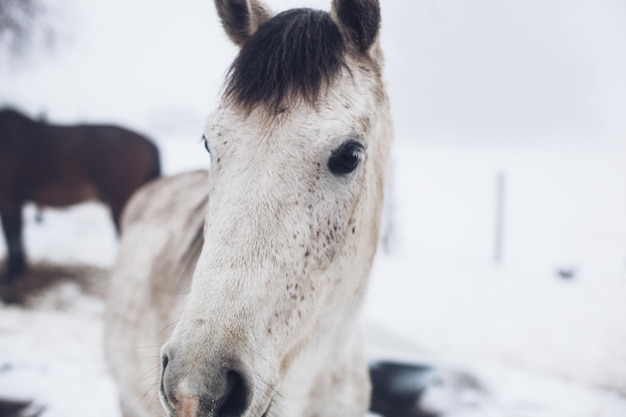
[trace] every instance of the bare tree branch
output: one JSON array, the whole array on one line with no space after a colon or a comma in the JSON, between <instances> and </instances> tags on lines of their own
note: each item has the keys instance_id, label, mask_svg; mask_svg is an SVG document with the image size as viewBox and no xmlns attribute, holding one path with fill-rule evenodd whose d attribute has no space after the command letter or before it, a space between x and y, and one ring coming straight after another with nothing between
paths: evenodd
<instances>
[{"instance_id":1,"label":"bare tree branch","mask_svg":"<svg viewBox=\"0 0 626 417\"><path fill-rule=\"evenodd\" d=\"M50 28L40 27L44 24L40 21L40 17L44 14L44 8L41 0L0 0L0 44L10 49L13 54L20 55L34 42L35 32L42 29L48 32Z\"/></svg>"}]
</instances>

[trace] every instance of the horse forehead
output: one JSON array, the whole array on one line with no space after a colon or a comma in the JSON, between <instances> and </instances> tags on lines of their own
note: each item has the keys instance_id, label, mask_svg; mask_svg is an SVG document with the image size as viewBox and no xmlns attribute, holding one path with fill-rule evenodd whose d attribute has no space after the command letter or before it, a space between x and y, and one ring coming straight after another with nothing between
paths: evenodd
<instances>
[{"instance_id":1,"label":"horse forehead","mask_svg":"<svg viewBox=\"0 0 626 417\"><path fill-rule=\"evenodd\" d=\"M250 112L244 112L236 106L223 106L210 117L207 130L212 135L222 140L222 145L236 145L225 141L236 139L253 149L266 141L270 146L283 142L296 146L299 142L321 141L337 139L350 134L358 134L365 135L377 110L374 100L376 94L369 94L362 85L355 88L348 86L340 86L321 97L314 106L303 102L285 109L281 114L274 114L261 107ZM253 144L248 144L245 139L252 140Z\"/></svg>"}]
</instances>

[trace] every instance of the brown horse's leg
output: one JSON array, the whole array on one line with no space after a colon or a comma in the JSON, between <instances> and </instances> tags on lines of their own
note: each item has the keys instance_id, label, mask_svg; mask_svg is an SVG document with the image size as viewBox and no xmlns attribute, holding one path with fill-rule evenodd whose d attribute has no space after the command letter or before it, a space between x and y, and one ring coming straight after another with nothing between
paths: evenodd
<instances>
[{"instance_id":1,"label":"brown horse's leg","mask_svg":"<svg viewBox=\"0 0 626 417\"><path fill-rule=\"evenodd\" d=\"M8 253L7 267L5 273L5 282L8 283L16 279L19 274L22 273L26 266L22 236L22 204L19 202L5 202L0 205L0 215L4 232Z\"/></svg>"}]
</instances>

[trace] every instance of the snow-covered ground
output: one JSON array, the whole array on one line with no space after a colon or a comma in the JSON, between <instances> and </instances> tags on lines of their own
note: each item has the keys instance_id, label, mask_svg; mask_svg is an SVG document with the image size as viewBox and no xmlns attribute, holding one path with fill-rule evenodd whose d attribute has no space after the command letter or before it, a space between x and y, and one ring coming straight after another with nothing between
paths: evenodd
<instances>
[{"instance_id":1,"label":"snow-covered ground","mask_svg":"<svg viewBox=\"0 0 626 417\"><path fill-rule=\"evenodd\" d=\"M470 369L487 380L505 415L552 416L626 416L626 302L626 272L623 210L626 173L622 155L598 154L583 151L566 153L547 149L503 152L422 148L398 143L395 203L398 235L397 252L390 256L378 256L366 311L368 321L402 337L379 354L409 357L421 354L427 358ZM493 262L496 174L506 168L506 212L503 260L498 266ZM569 267L576 275L571 281L558 277L557 270Z\"/></svg>"},{"instance_id":2,"label":"snow-covered ground","mask_svg":"<svg viewBox=\"0 0 626 417\"><path fill-rule=\"evenodd\" d=\"M374 268L364 314L368 350L372 357L427 361L446 369L470 371L482 381L490 395L473 407L462 401L457 410L454 401L444 401L450 416L549 417L626 417L626 150L624 135L570 143L566 134L528 136L527 140L473 141L446 130L445 142L425 141L426 133L415 127L415 136L408 127L423 121L432 131L437 115L423 111L430 100L441 109L452 105L451 126L459 115L477 120L492 110L454 107L462 101L440 101L432 89L453 80L469 86L465 72L439 74L431 60L423 63L436 79L420 78L398 37L403 26L387 21L388 73L398 131L392 168L390 253L381 251ZM206 165L206 155L199 142L204 118L215 101L223 74L235 51L216 23L211 1L183 0L173 14L171 3L149 0L98 2L90 1L72 2L53 17L61 31L55 50L17 62L0 61L2 81L0 101L19 106L35 115L43 112L53 121L115 121L149 134L160 146L165 172L170 174ZM47 407L41 417L118 416L115 389L106 371L102 350L102 296L106 283L106 272L116 257L116 240L105 208L91 202L65 210L44 210L44 223L36 224L34 207L26 208L26 246L34 269L29 278L34 291L24 307L0 305L0 395L32 399ZM609 114L605 91L622 91L609 78L621 66L610 50L621 38L613 37L601 46L607 48L605 66L583 66L572 73L572 88L580 74L604 73L599 91L594 83L582 85L596 99L590 120L599 123ZM505 179L502 261L494 263L497 175ZM422 32L451 23L443 17L456 10L431 6L435 9ZM589 18L605 25L592 31L596 41L619 26L601 20L599 8ZM387 2L382 6L397 23L400 2ZM415 46L446 41L446 36L423 37ZM503 104L502 113L528 114ZM270 3L278 10L292 4L276 0ZM514 118L498 124L500 132L514 122ZM574 273L571 279L559 278L558 271ZM612 18L619 22L621 6L617 5ZM559 107L546 95L545 107ZM606 15L611 1L600 1ZM441 59L445 46L432 53ZM573 127L588 126L584 117ZM326 7L326 0L307 2ZM521 132L511 130L510 137L519 138ZM585 37L585 48L596 43ZM412 108L422 117L412 120ZM572 43L567 51L577 57ZM616 115L619 106L609 108Z\"/></svg>"}]
</instances>

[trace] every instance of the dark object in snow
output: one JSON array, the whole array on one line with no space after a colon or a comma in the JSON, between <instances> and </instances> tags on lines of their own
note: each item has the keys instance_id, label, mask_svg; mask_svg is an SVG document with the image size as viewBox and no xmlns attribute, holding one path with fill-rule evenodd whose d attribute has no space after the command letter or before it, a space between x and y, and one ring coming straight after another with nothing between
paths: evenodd
<instances>
[{"instance_id":1,"label":"dark object in snow","mask_svg":"<svg viewBox=\"0 0 626 417\"><path fill-rule=\"evenodd\" d=\"M386 362L378 362L370 365L369 371L372 384L370 411L386 417L434 417L438 416L424 410L421 405L421 398L428 386L428 382L434 370L431 366L425 365Z\"/></svg>"},{"instance_id":2,"label":"dark object in snow","mask_svg":"<svg viewBox=\"0 0 626 417\"><path fill-rule=\"evenodd\" d=\"M572 268L559 268L557 271L557 275L561 278L565 280L573 280L576 276L576 269Z\"/></svg>"},{"instance_id":3,"label":"dark object in snow","mask_svg":"<svg viewBox=\"0 0 626 417\"><path fill-rule=\"evenodd\" d=\"M28 201L40 206L64 207L90 200L99 200L108 205L118 232L121 213L126 203L134 192L145 183L160 176L159 152L156 146L144 136L120 127L109 125L88 125L58 126L32 120L15 110L3 109L0 113L0 214L8 250L8 258L5 276L8 283L22 273L26 266L22 235L22 206Z\"/></svg>"},{"instance_id":4,"label":"dark object in snow","mask_svg":"<svg viewBox=\"0 0 626 417\"><path fill-rule=\"evenodd\" d=\"M454 412L481 409L489 403L487 393L481 382L473 375L464 371L445 369L428 365L393 362L378 362L370 364L370 376L372 383L372 393L370 411L386 417L435 417L447 415Z\"/></svg>"},{"instance_id":5,"label":"dark object in snow","mask_svg":"<svg viewBox=\"0 0 626 417\"><path fill-rule=\"evenodd\" d=\"M38 417L43 412L45 408L33 405L32 401L17 400L13 400L0 398L0 417Z\"/></svg>"}]
</instances>

